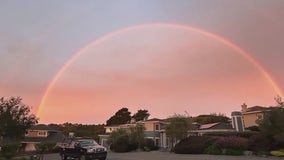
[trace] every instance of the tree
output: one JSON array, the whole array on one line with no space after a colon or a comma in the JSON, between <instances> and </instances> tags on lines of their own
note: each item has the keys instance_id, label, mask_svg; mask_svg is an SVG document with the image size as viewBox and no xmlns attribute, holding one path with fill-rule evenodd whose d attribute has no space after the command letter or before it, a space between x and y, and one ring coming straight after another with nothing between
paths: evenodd
<instances>
[{"instance_id":1,"label":"tree","mask_svg":"<svg viewBox=\"0 0 284 160\"><path fill-rule=\"evenodd\" d=\"M106 123L108 124L106 125L114 125L127 124L125 123L130 122L131 118L131 112L128 111L128 108L123 108L119 110L114 114L116 115L114 115L108 119Z\"/></svg>"},{"instance_id":2,"label":"tree","mask_svg":"<svg viewBox=\"0 0 284 160\"><path fill-rule=\"evenodd\" d=\"M3 96L0 100L0 135L3 139L3 143L13 142L18 140L24 136L27 129L38 122L38 118L33 114L30 113L30 107L29 107L22 103L22 99L19 97L12 97L6 100Z\"/></svg>"},{"instance_id":3,"label":"tree","mask_svg":"<svg viewBox=\"0 0 284 160\"><path fill-rule=\"evenodd\" d=\"M126 130L124 129L118 129L112 132L111 133L108 139L108 142L110 145L115 143L119 138L121 136L127 135L128 134Z\"/></svg>"},{"instance_id":4,"label":"tree","mask_svg":"<svg viewBox=\"0 0 284 160\"><path fill-rule=\"evenodd\" d=\"M144 130L145 132L145 126L142 124L136 124L135 126L131 127L130 128L130 134L129 136L131 145L132 144L136 144L134 143L138 144L138 148L142 149L142 147L144 143L145 135Z\"/></svg>"},{"instance_id":5,"label":"tree","mask_svg":"<svg viewBox=\"0 0 284 160\"><path fill-rule=\"evenodd\" d=\"M265 112L262 120L258 121L259 125L259 128L261 132L262 133L271 139L277 144L275 145L281 145L279 146L284 147L284 108L280 107L271 107L270 109L272 110Z\"/></svg>"},{"instance_id":6,"label":"tree","mask_svg":"<svg viewBox=\"0 0 284 160\"><path fill-rule=\"evenodd\" d=\"M226 123L229 122L230 118L225 116L224 114L220 114L219 112L219 114L213 113L214 114L206 115L200 115L196 117L193 118L193 121L201 124L207 124L211 123L224 122Z\"/></svg>"},{"instance_id":7,"label":"tree","mask_svg":"<svg viewBox=\"0 0 284 160\"><path fill-rule=\"evenodd\" d=\"M174 143L178 141L187 137L188 136L188 132L192 127L191 118L185 115L179 115L175 114L175 115L169 118L168 117L168 122L169 122L166 127L166 133L169 138L170 138L171 144L172 145L171 148L173 147Z\"/></svg>"},{"instance_id":8,"label":"tree","mask_svg":"<svg viewBox=\"0 0 284 160\"><path fill-rule=\"evenodd\" d=\"M136 113L132 116L133 120L134 118L136 122L139 121L144 120L144 119L149 117L150 115L148 112L148 110L142 110L140 109L136 112L138 113Z\"/></svg>"},{"instance_id":9,"label":"tree","mask_svg":"<svg viewBox=\"0 0 284 160\"><path fill-rule=\"evenodd\" d=\"M126 152L138 149L138 148L142 148L144 144L144 140L145 136L144 134L145 128L143 124L136 124L136 125L129 128L130 129L124 129L126 128L116 130L111 133L109 137L108 142L110 145L112 150L116 152Z\"/></svg>"},{"instance_id":10,"label":"tree","mask_svg":"<svg viewBox=\"0 0 284 160\"><path fill-rule=\"evenodd\" d=\"M129 141L129 134L126 129L119 129L117 130L112 132L109 137L108 140L109 145L110 143L110 149L115 152L128 152L132 150L131 147L131 145Z\"/></svg>"},{"instance_id":11,"label":"tree","mask_svg":"<svg viewBox=\"0 0 284 160\"><path fill-rule=\"evenodd\" d=\"M68 123L69 122L62 124L51 124L47 125L57 130L62 131L63 134L67 136L70 134L68 133L75 133L73 134L77 137L86 137L94 139L98 141L99 141L99 135L103 134L105 133L105 129L104 126L106 125L100 124L96 125L92 124L80 124L74 123L76 124Z\"/></svg>"},{"instance_id":12,"label":"tree","mask_svg":"<svg viewBox=\"0 0 284 160\"><path fill-rule=\"evenodd\" d=\"M284 107L284 101L283 101L281 96L278 95L274 98L276 102L279 107Z\"/></svg>"}]
</instances>

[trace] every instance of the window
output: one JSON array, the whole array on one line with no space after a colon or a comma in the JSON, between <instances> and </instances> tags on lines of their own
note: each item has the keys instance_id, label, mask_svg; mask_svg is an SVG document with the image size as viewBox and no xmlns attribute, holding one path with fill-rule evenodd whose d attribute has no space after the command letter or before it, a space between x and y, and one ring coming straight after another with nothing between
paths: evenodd
<instances>
[{"instance_id":1,"label":"window","mask_svg":"<svg viewBox=\"0 0 284 160\"><path fill-rule=\"evenodd\" d=\"M38 136L46 136L46 132L44 131L38 131Z\"/></svg>"},{"instance_id":2,"label":"window","mask_svg":"<svg viewBox=\"0 0 284 160\"><path fill-rule=\"evenodd\" d=\"M155 125L155 129L156 131L160 130L160 125L158 124Z\"/></svg>"},{"instance_id":3,"label":"window","mask_svg":"<svg viewBox=\"0 0 284 160\"><path fill-rule=\"evenodd\" d=\"M263 119L263 115L261 114L257 114L257 118L258 120L262 120Z\"/></svg>"}]
</instances>

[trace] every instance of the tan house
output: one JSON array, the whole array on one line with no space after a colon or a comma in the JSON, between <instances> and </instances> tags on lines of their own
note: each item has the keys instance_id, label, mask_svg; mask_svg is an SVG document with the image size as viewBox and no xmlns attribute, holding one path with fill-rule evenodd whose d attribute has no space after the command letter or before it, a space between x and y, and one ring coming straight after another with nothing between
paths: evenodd
<instances>
[{"instance_id":1,"label":"tan house","mask_svg":"<svg viewBox=\"0 0 284 160\"><path fill-rule=\"evenodd\" d=\"M245 128L253 126L258 126L257 121L263 119L264 113L272 109L270 108L272 107L263 107L259 106L247 107L248 106L244 103L242 106L242 112L241 110L242 114L244 123L244 126Z\"/></svg>"},{"instance_id":2,"label":"tan house","mask_svg":"<svg viewBox=\"0 0 284 160\"><path fill-rule=\"evenodd\" d=\"M163 120L155 118L151 119L142 121L125 124L120 125L106 126L105 129L106 134L102 135L99 135L100 139L99 143L104 146L108 147L108 145L107 140L111 132L115 131L118 129L127 129L138 124L143 124L145 127L145 132L144 130L145 136L145 138L152 139L154 142L156 146L166 148L168 145L168 140L165 133L165 128L166 122Z\"/></svg>"},{"instance_id":3,"label":"tan house","mask_svg":"<svg viewBox=\"0 0 284 160\"><path fill-rule=\"evenodd\" d=\"M155 118L147 120L138 122L136 123L142 123L145 127L145 138L152 139L154 141L155 145L159 147L166 148L168 147L168 142L169 142L165 132L165 129L167 122L166 122L163 120Z\"/></svg>"},{"instance_id":4,"label":"tan house","mask_svg":"<svg viewBox=\"0 0 284 160\"><path fill-rule=\"evenodd\" d=\"M59 131L47 125L41 124L33 126L29 129L28 129L22 142L21 142L23 146L25 151L35 151L36 149L36 144L43 142L52 142L58 144L62 143L65 139L65 136Z\"/></svg>"}]
</instances>

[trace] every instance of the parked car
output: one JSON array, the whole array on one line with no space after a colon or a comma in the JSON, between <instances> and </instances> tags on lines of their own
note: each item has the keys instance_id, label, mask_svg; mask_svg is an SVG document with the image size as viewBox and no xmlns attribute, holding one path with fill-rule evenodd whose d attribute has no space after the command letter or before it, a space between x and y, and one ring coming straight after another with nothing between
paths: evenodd
<instances>
[{"instance_id":1,"label":"parked car","mask_svg":"<svg viewBox=\"0 0 284 160\"><path fill-rule=\"evenodd\" d=\"M91 139L81 139L79 140L75 140L73 141L68 145L60 149L60 155L62 159L63 160L67 160L67 158L77 158L80 160L92 160L94 159L105 160L107 156L107 149L104 147L98 144L95 140Z\"/></svg>"}]
</instances>

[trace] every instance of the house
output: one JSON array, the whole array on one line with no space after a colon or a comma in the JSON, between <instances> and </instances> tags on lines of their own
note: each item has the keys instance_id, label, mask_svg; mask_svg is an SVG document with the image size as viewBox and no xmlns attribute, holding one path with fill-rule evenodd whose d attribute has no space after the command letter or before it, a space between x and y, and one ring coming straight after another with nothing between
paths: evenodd
<instances>
[{"instance_id":1,"label":"house","mask_svg":"<svg viewBox=\"0 0 284 160\"><path fill-rule=\"evenodd\" d=\"M105 126L105 131L107 133L103 135L99 135L100 139L99 143L104 146L109 148L109 144L107 142L109 136L112 132L122 128L125 129L129 129L129 128L138 124L143 124L145 127L145 138L151 139L153 140L155 145L161 148L165 148L166 149L173 145L171 145L171 143L175 144L179 141L175 140L172 142L170 142L169 138L166 134L166 126L168 122L162 119L152 118L154 119L145 120L126 124L109 126ZM231 123L217 122L219 123L212 123L203 125L199 124L194 124L196 129L192 130L188 132L188 135L197 135L201 136L205 133L212 132L232 132L237 130L233 127Z\"/></svg>"},{"instance_id":2,"label":"house","mask_svg":"<svg viewBox=\"0 0 284 160\"><path fill-rule=\"evenodd\" d=\"M245 128L253 126L258 126L257 121L263 119L264 113L272 109L270 108L272 107L263 107L259 106L247 107L248 106L244 103L242 106L242 110L241 110L243 118L244 124L244 126Z\"/></svg>"},{"instance_id":3,"label":"house","mask_svg":"<svg viewBox=\"0 0 284 160\"><path fill-rule=\"evenodd\" d=\"M152 119L135 122L119 125L105 126L105 133L107 133L103 135L99 135L100 139L99 143L104 146L107 147L108 147L108 145L107 141L109 136L112 132L117 130L120 129L128 129L138 124L141 124L145 126L145 132L144 130L145 136L145 138L152 139L157 147L167 147L168 145L168 140L166 136L165 131L166 122L163 120L155 118Z\"/></svg>"},{"instance_id":4,"label":"house","mask_svg":"<svg viewBox=\"0 0 284 160\"><path fill-rule=\"evenodd\" d=\"M47 125L41 124L33 126L29 129L28 129L22 142L21 142L23 146L25 151L35 151L36 149L36 144L43 142L51 142L55 143L59 145L65 140L65 137L62 132L59 131Z\"/></svg>"},{"instance_id":5,"label":"house","mask_svg":"<svg viewBox=\"0 0 284 160\"><path fill-rule=\"evenodd\" d=\"M145 127L145 138L152 139L154 141L155 145L156 146L164 148L168 147L168 139L165 132L165 129L167 122L164 121L164 120L156 118L155 118L147 120L138 122L139 123L143 124Z\"/></svg>"}]
</instances>

